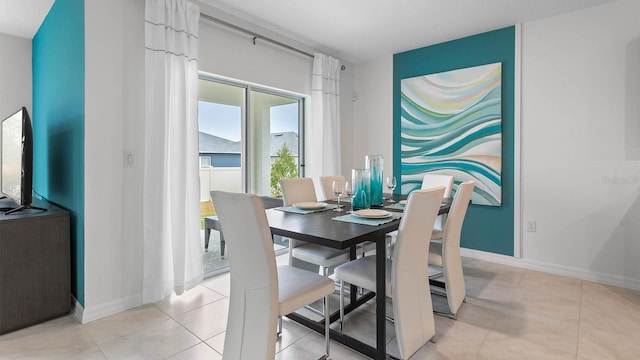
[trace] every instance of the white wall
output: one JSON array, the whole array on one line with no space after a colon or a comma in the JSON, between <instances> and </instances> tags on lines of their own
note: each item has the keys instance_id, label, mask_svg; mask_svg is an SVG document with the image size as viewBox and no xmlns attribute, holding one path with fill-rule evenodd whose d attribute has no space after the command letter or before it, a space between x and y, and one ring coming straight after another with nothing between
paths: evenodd
<instances>
[{"instance_id":1,"label":"white wall","mask_svg":"<svg viewBox=\"0 0 640 360\"><path fill-rule=\"evenodd\" d=\"M523 219L536 219L537 233L523 233L523 254L525 259L557 267L561 270L582 272L587 277L640 288L640 263L637 258L640 253L640 204L638 197L640 190L640 23L640 1L618 1L612 3L560 16L524 24L522 28L522 185Z\"/></svg>"},{"instance_id":2,"label":"white wall","mask_svg":"<svg viewBox=\"0 0 640 360\"><path fill-rule=\"evenodd\" d=\"M250 36L224 27L206 20L201 20L199 42L200 46L199 67L201 71L252 83L309 96L311 92L311 78L313 61L311 57L288 50L258 39L255 46L252 42ZM300 42L265 29L211 7L200 4L202 12L281 42L288 44L307 53L313 54L314 49ZM342 145L350 148L349 141L351 134L348 128L350 123L353 119L353 104L351 100L353 85L353 66L348 63L341 61L347 68L341 72L341 120L347 127L341 137ZM309 130L311 126L306 125L307 138L315 135ZM306 147L307 153L312 150ZM307 155L307 166L310 159Z\"/></svg>"},{"instance_id":3,"label":"white wall","mask_svg":"<svg viewBox=\"0 0 640 360\"><path fill-rule=\"evenodd\" d=\"M634 14L640 13L640 4L634 1L619 1L607 5L523 25L522 152L524 219L536 219L538 232L524 234L524 260L554 270L601 278L605 281L638 285L640 271L636 255L640 253L638 243L640 206L638 202L640 137L638 133L640 30ZM84 322L140 304L142 276L141 163L144 110L144 0L85 2L86 51L85 198L85 304ZM342 119L343 171L348 177L350 168L363 166L366 153L382 153L385 157L385 174L392 170L392 55L355 66L348 64L342 75ZM309 94L311 62L308 58L263 45L255 45L233 33L202 24L200 31L200 61L202 70L305 94ZM0 45L15 49L18 59L10 58L11 64L0 63L0 80L21 73L20 79L29 79L15 101L0 95L0 111L15 107L14 102L31 105L30 41L0 35ZM132 167L124 167L124 151L132 151L136 160ZM359 96L355 103L350 100L353 91Z\"/></svg>"},{"instance_id":4,"label":"white wall","mask_svg":"<svg viewBox=\"0 0 640 360\"><path fill-rule=\"evenodd\" d=\"M2 49L2 54L0 57L0 120L18 111L20 107L25 106L32 115L32 44L31 39L28 39L0 33L0 49Z\"/></svg>"},{"instance_id":5,"label":"white wall","mask_svg":"<svg viewBox=\"0 0 640 360\"><path fill-rule=\"evenodd\" d=\"M523 219L537 220L537 233L523 233L523 259L510 262L524 266L640 289L640 262L636 260L640 251L640 116L640 20L640 2L631 0L616 2L522 25L522 183ZM393 59L390 55L356 65L354 87L359 99L355 102L353 129L353 153L342 161L361 167L367 153L382 153L385 158L385 174L392 172L392 79Z\"/></svg>"},{"instance_id":6,"label":"white wall","mask_svg":"<svg viewBox=\"0 0 640 360\"><path fill-rule=\"evenodd\" d=\"M85 323L141 304L142 282L142 174L144 127L144 0L115 0L106 2L85 2L86 101L85 115L85 307L76 314ZM306 95L310 94L312 62L311 58L262 43L254 46L247 37L201 20L199 66L203 71ZM312 53L312 49L275 35L210 8L202 7L203 12L229 20ZM348 98L342 111L349 120L352 113L350 97L352 86L351 64L347 64L347 70L343 73L344 93ZM134 154L134 165L125 165L124 159L126 152ZM31 83L29 79L29 100Z\"/></svg>"},{"instance_id":7,"label":"white wall","mask_svg":"<svg viewBox=\"0 0 640 360\"><path fill-rule=\"evenodd\" d=\"M142 266L142 165L144 102L144 0L116 0L107 2L85 2L85 206L85 303L82 321L86 322L141 304ZM124 151L131 151L134 155L134 165L124 167Z\"/></svg>"},{"instance_id":8,"label":"white wall","mask_svg":"<svg viewBox=\"0 0 640 360\"><path fill-rule=\"evenodd\" d=\"M314 60L310 57L280 48L265 41L257 40L256 46L252 44L251 37L206 20L201 20L199 30L199 67L201 71L289 91L301 94L310 94L312 64ZM265 30L257 29L251 24L225 14L212 8L201 5L201 11L212 16L233 22L240 26L275 38L277 36ZM306 52L314 52L302 45L296 46Z\"/></svg>"},{"instance_id":9,"label":"white wall","mask_svg":"<svg viewBox=\"0 0 640 360\"><path fill-rule=\"evenodd\" d=\"M392 175L393 163L393 150L392 146L393 124L393 114L392 110L393 102L392 96L393 74L393 58L391 54L383 57L357 65L355 70L354 91L357 95L357 99L354 103L354 119L351 130L352 136L352 154L345 154L349 158L343 158L343 168L365 168L365 155L370 154L382 154L384 158L384 167L383 172L384 176Z\"/></svg>"}]
</instances>

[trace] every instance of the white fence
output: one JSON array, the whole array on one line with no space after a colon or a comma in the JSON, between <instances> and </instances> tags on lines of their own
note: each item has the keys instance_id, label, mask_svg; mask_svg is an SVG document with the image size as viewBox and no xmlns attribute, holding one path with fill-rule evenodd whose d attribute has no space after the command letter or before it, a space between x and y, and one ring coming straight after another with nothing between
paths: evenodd
<instances>
[{"instance_id":1,"label":"white fence","mask_svg":"<svg viewBox=\"0 0 640 360\"><path fill-rule=\"evenodd\" d=\"M242 181L241 168L237 167L223 167L225 168L217 167L204 167L200 169L200 202L210 200L210 190L220 190L234 192L242 192Z\"/></svg>"}]
</instances>

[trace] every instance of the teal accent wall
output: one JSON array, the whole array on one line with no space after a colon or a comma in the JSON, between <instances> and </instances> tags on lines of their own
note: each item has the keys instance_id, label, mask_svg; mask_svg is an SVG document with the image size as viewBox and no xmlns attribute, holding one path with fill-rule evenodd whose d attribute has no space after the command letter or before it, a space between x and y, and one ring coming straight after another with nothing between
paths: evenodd
<instances>
[{"instance_id":1,"label":"teal accent wall","mask_svg":"<svg viewBox=\"0 0 640 360\"><path fill-rule=\"evenodd\" d=\"M71 285L72 295L84 306L84 153L85 89L84 0L56 0L32 41L33 91L33 107L32 116L34 136L34 170L33 187L35 192L52 202L68 210L71 215Z\"/></svg>"},{"instance_id":2,"label":"teal accent wall","mask_svg":"<svg viewBox=\"0 0 640 360\"><path fill-rule=\"evenodd\" d=\"M471 205L467 213L461 237L461 246L472 249L513 256L514 250L514 84L515 59L515 26L505 28L435 45L395 54L393 60L393 76L394 166L393 173L401 174L400 145L400 87L402 79L491 63L502 62L502 204L498 207Z\"/></svg>"}]
</instances>

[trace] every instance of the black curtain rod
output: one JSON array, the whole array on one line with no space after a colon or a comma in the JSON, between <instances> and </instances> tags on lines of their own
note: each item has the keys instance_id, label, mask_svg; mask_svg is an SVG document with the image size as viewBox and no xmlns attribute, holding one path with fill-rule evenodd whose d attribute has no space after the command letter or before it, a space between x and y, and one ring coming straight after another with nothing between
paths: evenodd
<instances>
[{"instance_id":1,"label":"black curtain rod","mask_svg":"<svg viewBox=\"0 0 640 360\"><path fill-rule=\"evenodd\" d=\"M264 40L276 45L309 57L314 58L313 54L303 51L291 46L271 38L267 37L233 24L226 21L222 20L201 12L200 17L204 19L218 24L232 29L245 34L252 36L254 38L252 39L254 46L257 39ZM341 71L346 69L345 65L341 65Z\"/></svg>"}]
</instances>

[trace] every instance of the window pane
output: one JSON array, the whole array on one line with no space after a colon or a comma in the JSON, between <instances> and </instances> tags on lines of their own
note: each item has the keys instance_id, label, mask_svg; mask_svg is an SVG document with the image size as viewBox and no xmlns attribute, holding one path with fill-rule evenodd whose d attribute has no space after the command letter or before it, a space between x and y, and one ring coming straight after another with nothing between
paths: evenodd
<instances>
[{"instance_id":1,"label":"window pane","mask_svg":"<svg viewBox=\"0 0 640 360\"><path fill-rule=\"evenodd\" d=\"M228 259L225 245L220 240L220 234L216 231L209 231L205 226L205 218L216 214L215 209L210 199L210 190L220 190L236 192L244 192L243 180L244 176L242 165L243 152L242 135L245 94L245 88L201 79L199 83L199 96L198 109L199 131L200 178L201 226L204 232L203 243L205 250L203 257L203 270L206 275L228 267Z\"/></svg>"},{"instance_id":2,"label":"window pane","mask_svg":"<svg viewBox=\"0 0 640 360\"><path fill-rule=\"evenodd\" d=\"M208 201L212 190L220 190L238 192L243 192L242 149L242 119L245 88L204 80L200 80L198 112L199 124L199 147L200 157L209 157L212 167L205 169L201 169L201 201Z\"/></svg>"},{"instance_id":3,"label":"window pane","mask_svg":"<svg viewBox=\"0 0 640 360\"><path fill-rule=\"evenodd\" d=\"M204 273L208 275L228 267L227 254L220 241L219 233L213 230L209 236L204 225L206 217L215 215L215 209L210 200L210 190L220 190L238 192L249 192L264 196L280 196L278 181L281 177L297 177L299 173L299 129L301 108L303 104L302 98L277 94L269 90L261 91L247 85L229 83L227 80L216 80L204 77L199 80L199 129L201 214L204 233L203 244L206 248L206 237L211 238L203 255ZM287 251L288 239L274 236L274 248L278 253Z\"/></svg>"},{"instance_id":4,"label":"window pane","mask_svg":"<svg viewBox=\"0 0 640 360\"><path fill-rule=\"evenodd\" d=\"M253 160L251 181L253 191L261 195L281 196L277 181L281 178L287 178L298 177L299 131L299 100L283 96L257 91L251 91L250 141L251 147L250 153Z\"/></svg>"}]
</instances>

